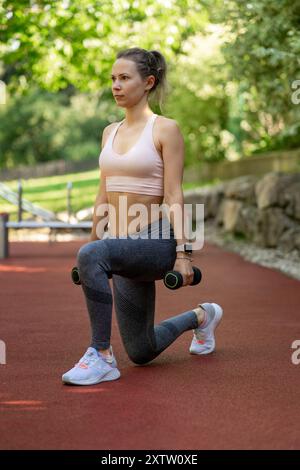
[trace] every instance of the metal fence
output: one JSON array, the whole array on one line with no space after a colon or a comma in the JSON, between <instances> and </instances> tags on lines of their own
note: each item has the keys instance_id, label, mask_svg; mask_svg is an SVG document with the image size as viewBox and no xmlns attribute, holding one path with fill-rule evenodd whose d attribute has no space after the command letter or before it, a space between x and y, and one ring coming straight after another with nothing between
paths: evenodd
<instances>
[{"instance_id":1,"label":"metal fence","mask_svg":"<svg viewBox=\"0 0 300 470\"><path fill-rule=\"evenodd\" d=\"M81 222L77 223L69 223L53 221L45 222L34 222L30 221L14 222L9 222L9 213L0 213L0 259L9 258L9 228L20 229L28 228L31 229L43 228L58 229L92 229L92 221Z\"/></svg>"}]
</instances>

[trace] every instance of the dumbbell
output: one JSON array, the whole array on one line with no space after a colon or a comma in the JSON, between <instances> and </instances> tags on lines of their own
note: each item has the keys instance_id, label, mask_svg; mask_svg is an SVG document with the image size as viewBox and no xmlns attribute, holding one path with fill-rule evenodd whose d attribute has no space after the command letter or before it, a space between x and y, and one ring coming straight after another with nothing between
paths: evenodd
<instances>
[{"instance_id":1,"label":"dumbbell","mask_svg":"<svg viewBox=\"0 0 300 470\"><path fill-rule=\"evenodd\" d=\"M81 283L79 273L78 267L73 267L71 271L71 277L74 284L81 285ZM108 273L108 278L110 279L112 278L112 274L110 273Z\"/></svg>"},{"instance_id":2,"label":"dumbbell","mask_svg":"<svg viewBox=\"0 0 300 470\"><path fill-rule=\"evenodd\" d=\"M71 271L71 277L74 284L81 285L81 283L78 269L77 267L73 267Z\"/></svg>"},{"instance_id":3,"label":"dumbbell","mask_svg":"<svg viewBox=\"0 0 300 470\"><path fill-rule=\"evenodd\" d=\"M183 278L180 272L176 271L168 271L164 277L164 285L168 288L174 290L179 289L183 284ZM197 267L193 266L192 268L194 273L193 282L188 285L192 286L197 284L201 282L202 277L202 273ZM74 284L80 285L81 283L78 268L73 266L71 273L71 277ZM111 274L109 274L108 278L112 278Z\"/></svg>"},{"instance_id":4,"label":"dumbbell","mask_svg":"<svg viewBox=\"0 0 300 470\"><path fill-rule=\"evenodd\" d=\"M164 279L164 285L168 288L174 290L178 289L178 288L182 287L183 283L183 277L180 272L176 271L169 271L165 274ZM187 285L193 286L201 282L202 276L201 270L194 266L192 266L192 268L194 273L193 282L190 284Z\"/></svg>"}]
</instances>

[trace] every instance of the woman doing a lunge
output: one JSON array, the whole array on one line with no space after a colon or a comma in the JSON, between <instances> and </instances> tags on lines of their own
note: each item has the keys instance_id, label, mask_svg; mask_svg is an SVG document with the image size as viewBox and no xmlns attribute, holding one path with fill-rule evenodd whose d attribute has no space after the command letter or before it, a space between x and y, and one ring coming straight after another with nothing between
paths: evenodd
<instances>
[{"instance_id":1,"label":"woman doing a lunge","mask_svg":"<svg viewBox=\"0 0 300 470\"><path fill-rule=\"evenodd\" d=\"M194 330L189 352L200 355L211 353L215 348L215 330L224 312L218 304L209 302L202 303L190 310L169 318L155 325L155 280L162 280L167 271L176 270L183 275L183 286L191 285L194 275L188 241L182 236L184 220L182 215L182 225L173 222L174 212L170 210L171 220L159 211L152 211L163 203L168 207L180 207L183 215L183 201L182 182L184 163L184 141L176 121L151 112L148 102L149 95L156 91L161 98L166 82L166 61L159 51L149 51L139 48L131 48L119 52L112 68L112 89L117 105L125 109L125 118L120 122L110 124L104 129L102 137L102 149L99 159L101 173L99 190L96 199L90 241L80 248L77 255L77 265L90 320L92 334L90 346L73 368L63 374L62 381L67 384L88 385L118 379L120 375L110 342L111 332L113 297L109 282L112 277L116 315L123 344L130 359L135 363L141 365L153 360L186 331ZM143 216L138 228L131 223L136 205L140 208ZM108 234L104 231L108 221L109 228ZM99 214L99 207L108 209ZM127 211L121 210L125 203Z\"/></svg>"}]
</instances>

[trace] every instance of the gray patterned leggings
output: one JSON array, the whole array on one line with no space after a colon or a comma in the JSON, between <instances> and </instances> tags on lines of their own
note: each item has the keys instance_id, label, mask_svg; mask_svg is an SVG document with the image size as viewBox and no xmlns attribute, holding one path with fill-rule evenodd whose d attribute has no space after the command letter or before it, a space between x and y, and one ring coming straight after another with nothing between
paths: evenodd
<instances>
[{"instance_id":1,"label":"gray patterned leggings","mask_svg":"<svg viewBox=\"0 0 300 470\"><path fill-rule=\"evenodd\" d=\"M138 234L136 239L129 237L110 237L87 243L80 248L77 255L77 265L90 319L92 335L91 346L97 349L107 349L110 345L113 299L109 279L112 277L116 315L123 344L130 359L137 364L143 364L152 360L156 357L180 336L183 332L197 328L198 324L196 313L190 310L165 320L154 326L155 304L155 280L163 279L165 273L173 268L176 258L176 242L173 229L167 217L163 217L144 228Z\"/></svg>"}]
</instances>

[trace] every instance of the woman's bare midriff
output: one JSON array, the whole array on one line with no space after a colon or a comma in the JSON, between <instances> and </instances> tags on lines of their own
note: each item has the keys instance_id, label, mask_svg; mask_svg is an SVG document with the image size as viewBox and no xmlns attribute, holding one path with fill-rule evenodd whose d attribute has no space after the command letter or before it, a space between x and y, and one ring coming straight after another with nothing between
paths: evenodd
<instances>
[{"instance_id":1,"label":"woman's bare midriff","mask_svg":"<svg viewBox=\"0 0 300 470\"><path fill-rule=\"evenodd\" d=\"M142 216L138 213L132 216L127 216L127 225L125 219L125 225L130 230L126 230L122 235L128 235L141 230L151 222L161 218L163 214L154 215L151 221L151 204L162 204L165 196L160 196L141 194L126 192L107 192L108 202L115 208L116 214L116 222L114 221L114 217L109 217L110 232L112 236L120 236L119 217L119 206L120 196L127 196L127 213L132 204L142 204L145 206L147 215L146 219L140 227L135 225L135 227L129 228L129 224L132 221ZM116 152L123 153L128 151L134 144L136 142L145 123L140 128L142 129L135 130L134 135L130 137L130 141L128 144L128 130L124 131L121 126L117 133L114 144ZM153 142L160 157L163 161L162 152L162 147L160 139L160 128L159 123L167 118L160 116L158 116L155 121L153 127ZM124 147L120 148L117 145L119 140Z\"/></svg>"},{"instance_id":2,"label":"woman's bare midriff","mask_svg":"<svg viewBox=\"0 0 300 470\"><path fill-rule=\"evenodd\" d=\"M156 207L160 206L164 200L164 196L155 196L124 192L107 192L108 202L115 210L116 217L109 216L109 232L112 237L126 236L141 230L150 223L162 217L162 213L158 211L156 212ZM141 204L143 205L146 216L142 219L142 214L134 211L134 215L127 215L132 204ZM126 202L127 210L126 216L124 221L124 211L122 210L122 206L119 205L121 201L119 196L127 196L122 200ZM129 225L132 221L138 219L140 217L143 222L130 228ZM151 209L152 213L153 221L151 218ZM121 210L121 218L119 218ZM151 206L155 204L157 206ZM121 225L119 222L120 219Z\"/></svg>"}]
</instances>

